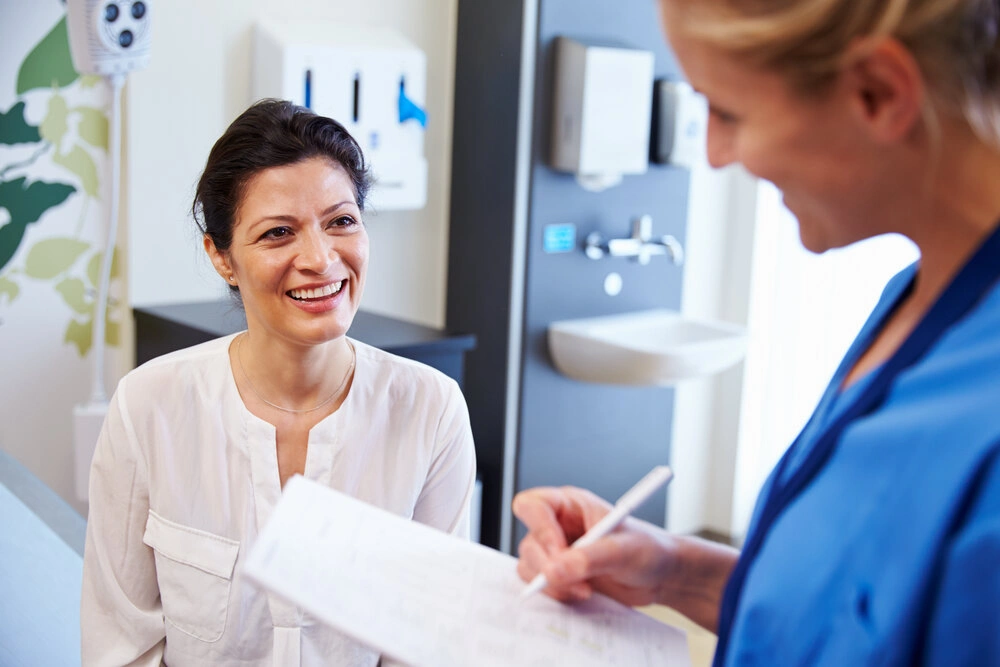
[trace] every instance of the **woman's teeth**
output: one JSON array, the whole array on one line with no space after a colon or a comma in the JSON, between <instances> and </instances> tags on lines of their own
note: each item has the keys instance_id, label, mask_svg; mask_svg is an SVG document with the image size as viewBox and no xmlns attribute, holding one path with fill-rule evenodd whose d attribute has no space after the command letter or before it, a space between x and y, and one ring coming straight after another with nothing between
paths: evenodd
<instances>
[{"instance_id":1,"label":"woman's teeth","mask_svg":"<svg viewBox=\"0 0 1000 667\"><path fill-rule=\"evenodd\" d=\"M306 300L322 298L339 292L342 286L343 280L338 282L329 284L323 287L313 289L291 290L287 293L293 298L299 300Z\"/></svg>"}]
</instances>

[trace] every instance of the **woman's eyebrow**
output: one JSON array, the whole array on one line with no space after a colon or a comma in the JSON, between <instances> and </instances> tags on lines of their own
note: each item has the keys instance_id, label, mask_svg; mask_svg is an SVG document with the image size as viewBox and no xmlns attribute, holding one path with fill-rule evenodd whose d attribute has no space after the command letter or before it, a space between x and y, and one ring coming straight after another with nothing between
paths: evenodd
<instances>
[{"instance_id":1,"label":"woman's eyebrow","mask_svg":"<svg viewBox=\"0 0 1000 667\"><path fill-rule=\"evenodd\" d=\"M295 222L297 219L294 215L281 214L276 214L272 215L265 215L251 223L254 226L263 222L270 221ZM346 205L357 207L356 201L351 200L344 200L325 208L320 214L320 218L331 214Z\"/></svg>"}]
</instances>

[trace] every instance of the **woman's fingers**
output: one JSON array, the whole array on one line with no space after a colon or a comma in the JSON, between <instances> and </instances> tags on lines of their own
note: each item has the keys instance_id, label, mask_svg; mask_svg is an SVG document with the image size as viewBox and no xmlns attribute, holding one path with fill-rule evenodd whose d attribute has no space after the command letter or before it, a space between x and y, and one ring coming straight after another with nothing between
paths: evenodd
<instances>
[{"instance_id":1,"label":"woman's fingers","mask_svg":"<svg viewBox=\"0 0 1000 667\"><path fill-rule=\"evenodd\" d=\"M541 545L529 535L518 545L519 557L517 567L518 574L524 581L530 581L545 567L549 560L549 556Z\"/></svg>"},{"instance_id":2,"label":"woman's fingers","mask_svg":"<svg viewBox=\"0 0 1000 667\"><path fill-rule=\"evenodd\" d=\"M655 600L671 558L671 552L667 545L636 523L629 521L618 530L586 547L569 549L553 557L545 571L554 589L566 591L581 582L586 582L594 589L630 605L647 604Z\"/></svg>"},{"instance_id":3,"label":"woman's fingers","mask_svg":"<svg viewBox=\"0 0 1000 667\"><path fill-rule=\"evenodd\" d=\"M518 575L527 582L540 573L544 573L549 583L546 593L552 597L565 601L576 601L586 599L592 595L593 587L589 580L593 575L589 572L586 559L581 560L577 549L567 548L610 510L610 505L590 492L572 487L555 488L541 487L521 492L515 498L512 506L514 513L527 527L528 533L519 546Z\"/></svg>"},{"instance_id":4,"label":"woman's fingers","mask_svg":"<svg viewBox=\"0 0 1000 667\"><path fill-rule=\"evenodd\" d=\"M560 522L560 515L565 515L568 504L563 490L547 487L541 487L521 492L515 496L512 506L514 514L527 528L529 532L528 537L539 544L548 553L555 553L566 548L568 542L564 527Z\"/></svg>"}]
</instances>

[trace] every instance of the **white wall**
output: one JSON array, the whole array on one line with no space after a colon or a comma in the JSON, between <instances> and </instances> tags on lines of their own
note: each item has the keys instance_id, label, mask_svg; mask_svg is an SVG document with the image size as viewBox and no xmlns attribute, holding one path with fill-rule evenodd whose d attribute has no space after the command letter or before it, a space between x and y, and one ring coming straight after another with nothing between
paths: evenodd
<instances>
[{"instance_id":1,"label":"white wall","mask_svg":"<svg viewBox=\"0 0 1000 667\"><path fill-rule=\"evenodd\" d=\"M716 376L682 383L677 386L671 452L675 478L669 487L667 527L674 532L690 533L705 529L729 535L732 521L733 486L740 418L743 367L742 363ZM747 326L756 201L756 180L738 167L715 171L702 164L692 170L690 191L682 305L682 311L691 316L722 320Z\"/></svg>"},{"instance_id":2,"label":"white wall","mask_svg":"<svg viewBox=\"0 0 1000 667\"><path fill-rule=\"evenodd\" d=\"M366 3L347 0L174 0L156 6L150 67L131 76L127 92L129 164L126 171L130 195L127 208L130 231L130 292L133 305L212 300L224 295L224 286L204 256L199 235L189 213L194 188L210 149L229 123L251 102L251 41L253 24L273 18L336 21L345 25L368 24L393 27L425 51L427 58L427 104L430 118L424 147L429 169L427 207L417 212L379 212L366 218L373 250L362 308L435 326L444 325L445 307L454 65L457 0L372 0Z\"/></svg>"}]
</instances>

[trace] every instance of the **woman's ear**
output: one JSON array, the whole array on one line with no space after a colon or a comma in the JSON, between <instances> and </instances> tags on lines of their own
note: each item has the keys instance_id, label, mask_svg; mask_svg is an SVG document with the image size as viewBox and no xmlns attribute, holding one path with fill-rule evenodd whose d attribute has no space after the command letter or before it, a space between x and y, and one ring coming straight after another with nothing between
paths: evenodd
<instances>
[{"instance_id":1,"label":"woman's ear","mask_svg":"<svg viewBox=\"0 0 1000 667\"><path fill-rule=\"evenodd\" d=\"M886 38L873 42L869 40L860 41L847 50L843 74L852 106L856 111L860 120L875 140L881 143L891 143L907 137L920 123L926 98L926 89L922 71L912 53L896 39Z\"/></svg>"},{"instance_id":2,"label":"woman's ear","mask_svg":"<svg viewBox=\"0 0 1000 667\"><path fill-rule=\"evenodd\" d=\"M218 250L210 236L206 234L203 237L203 242L204 248L210 259L215 269L226 282L231 285L236 285L236 280L235 275L227 254Z\"/></svg>"}]
</instances>

